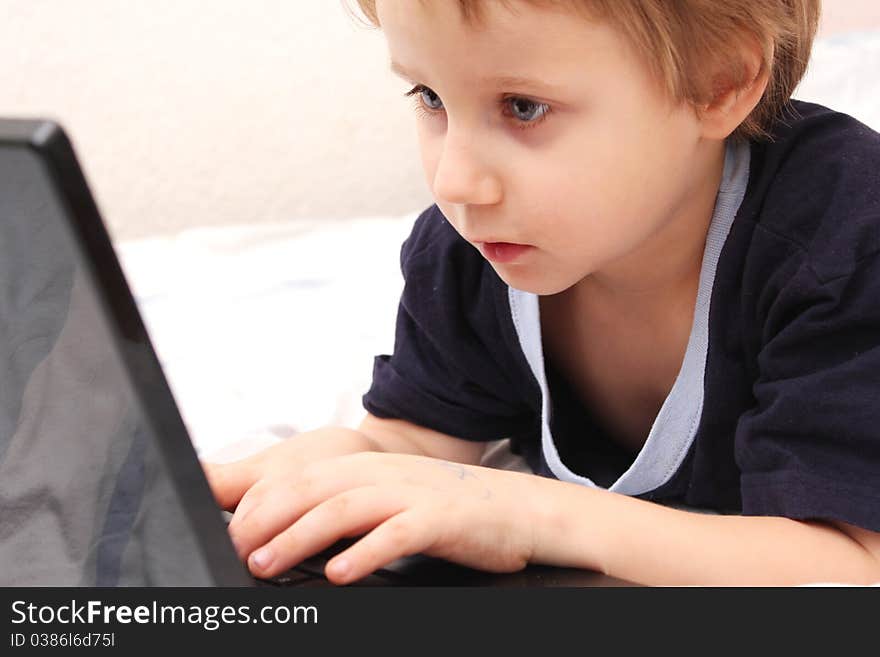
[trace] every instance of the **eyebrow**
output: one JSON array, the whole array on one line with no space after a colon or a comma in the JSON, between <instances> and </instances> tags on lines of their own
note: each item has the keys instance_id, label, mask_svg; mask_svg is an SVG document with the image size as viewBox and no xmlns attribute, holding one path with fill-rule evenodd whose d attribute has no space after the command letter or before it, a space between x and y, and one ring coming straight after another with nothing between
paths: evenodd
<instances>
[{"instance_id":1,"label":"eyebrow","mask_svg":"<svg viewBox=\"0 0 880 657\"><path fill-rule=\"evenodd\" d=\"M561 85L557 85L536 79L519 76L506 75L502 76L492 76L480 78L479 82L490 85L494 85L500 88L505 87L528 87L553 92L560 92L565 88ZM415 80L421 77L414 72L410 72L397 62L390 61L390 70L396 73L411 80Z\"/></svg>"}]
</instances>

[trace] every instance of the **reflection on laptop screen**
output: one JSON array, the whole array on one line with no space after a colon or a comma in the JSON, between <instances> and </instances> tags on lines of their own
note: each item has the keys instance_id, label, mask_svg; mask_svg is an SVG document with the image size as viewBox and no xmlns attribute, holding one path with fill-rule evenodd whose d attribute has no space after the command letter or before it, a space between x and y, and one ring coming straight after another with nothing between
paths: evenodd
<instances>
[{"instance_id":1,"label":"reflection on laptop screen","mask_svg":"<svg viewBox=\"0 0 880 657\"><path fill-rule=\"evenodd\" d=\"M0 585L116 586L121 585L204 585L212 583L197 543L164 468L111 335L107 321L66 220L63 207L38 156L25 148L0 147Z\"/></svg>"}]
</instances>

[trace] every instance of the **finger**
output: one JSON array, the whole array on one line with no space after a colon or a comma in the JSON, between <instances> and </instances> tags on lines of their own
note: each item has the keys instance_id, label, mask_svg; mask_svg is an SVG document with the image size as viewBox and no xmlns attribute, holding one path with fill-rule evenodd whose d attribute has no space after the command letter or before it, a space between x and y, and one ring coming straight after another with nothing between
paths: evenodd
<instances>
[{"instance_id":1,"label":"finger","mask_svg":"<svg viewBox=\"0 0 880 657\"><path fill-rule=\"evenodd\" d=\"M202 462L202 466L212 492L218 505L225 510L233 510L237 505L246 491L255 483L258 477L258 471L251 462L246 460L223 464Z\"/></svg>"},{"instance_id":2,"label":"finger","mask_svg":"<svg viewBox=\"0 0 880 657\"><path fill-rule=\"evenodd\" d=\"M330 580L338 584L346 584L364 577L377 570L402 557L425 552L436 542L438 537L437 522L427 522L424 509L409 508L386 520L353 545L336 556L328 562L325 573Z\"/></svg>"},{"instance_id":3,"label":"finger","mask_svg":"<svg viewBox=\"0 0 880 657\"><path fill-rule=\"evenodd\" d=\"M263 577L271 577L292 567L303 560L325 549L344 537L362 534L405 509L408 503L395 490L373 486L365 486L343 492L313 507L296 522L250 555L248 565L253 574Z\"/></svg>"},{"instance_id":4,"label":"finger","mask_svg":"<svg viewBox=\"0 0 880 657\"><path fill-rule=\"evenodd\" d=\"M230 535L241 558L245 558L256 548L265 544L299 520L302 515L326 501L346 491L369 485L378 478L364 467L356 467L361 461L348 456L338 458L311 464L303 471L285 478L271 477L262 479L247 491L239 502L229 527Z\"/></svg>"},{"instance_id":5,"label":"finger","mask_svg":"<svg viewBox=\"0 0 880 657\"><path fill-rule=\"evenodd\" d=\"M304 511L302 507L302 495L297 494L292 484L281 484L276 480L262 479L252 486L243 496L236 507L234 514L228 525L228 532L240 559L244 561L253 550L269 541L276 535L295 522Z\"/></svg>"}]
</instances>

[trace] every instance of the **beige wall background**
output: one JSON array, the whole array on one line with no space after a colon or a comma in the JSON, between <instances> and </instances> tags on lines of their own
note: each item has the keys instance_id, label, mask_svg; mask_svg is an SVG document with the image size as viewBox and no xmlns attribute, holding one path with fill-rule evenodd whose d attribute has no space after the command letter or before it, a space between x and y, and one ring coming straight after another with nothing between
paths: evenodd
<instances>
[{"instance_id":1,"label":"beige wall background","mask_svg":"<svg viewBox=\"0 0 880 657\"><path fill-rule=\"evenodd\" d=\"M382 36L350 15L343 0L77 0L0 0L0 116L54 117L68 129L112 234L117 240L172 233L194 226L268 223L303 218L329 220L351 217L400 215L424 207L432 202L421 172L410 103L401 96L407 87L387 71L387 55ZM876 0L826 0L821 36L857 29L880 28L880 3Z\"/></svg>"}]
</instances>

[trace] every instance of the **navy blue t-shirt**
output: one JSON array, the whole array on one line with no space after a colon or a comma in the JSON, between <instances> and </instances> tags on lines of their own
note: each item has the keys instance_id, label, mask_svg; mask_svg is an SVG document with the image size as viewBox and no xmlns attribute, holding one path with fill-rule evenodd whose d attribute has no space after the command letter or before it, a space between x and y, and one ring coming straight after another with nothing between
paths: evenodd
<instances>
[{"instance_id":1,"label":"navy blue t-shirt","mask_svg":"<svg viewBox=\"0 0 880 657\"><path fill-rule=\"evenodd\" d=\"M403 419L465 440L486 441L508 438L536 473L662 502L735 513L809 519L835 519L880 532L880 135L851 117L814 104L794 101L771 131L772 141L728 144L723 178L707 240L693 325L682 368L641 451L632 454L613 439L541 349L538 297L506 286L476 249L463 240L434 205L420 215L400 254L405 284L398 312L394 353L375 358L372 386L362 399L367 410L378 417Z\"/></svg>"}]
</instances>

